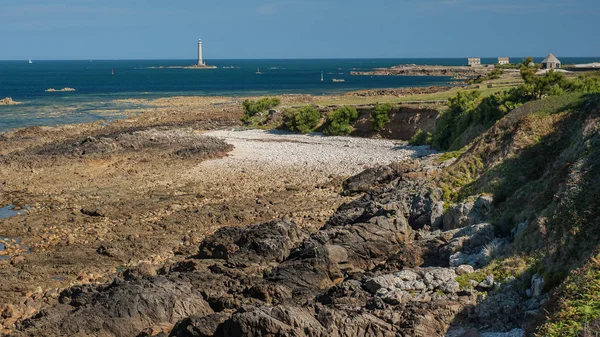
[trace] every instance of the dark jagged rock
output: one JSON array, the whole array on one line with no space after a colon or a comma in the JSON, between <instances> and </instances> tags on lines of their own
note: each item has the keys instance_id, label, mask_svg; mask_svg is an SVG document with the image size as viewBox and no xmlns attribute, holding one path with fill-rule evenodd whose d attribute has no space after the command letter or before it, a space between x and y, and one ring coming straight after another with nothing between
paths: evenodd
<instances>
[{"instance_id":1,"label":"dark jagged rock","mask_svg":"<svg viewBox=\"0 0 600 337\"><path fill-rule=\"evenodd\" d=\"M243 267L253 263L281 262L286 258L292 248L308 234L294 223L287 221L274 221L269 223L250 226L246 228L234 227L229 227L220 229L213 235L204 241L201 245L197 257L203 259L224 259L229 263L238 266Z\"/></svg>"},{"instance_id":2,"label":"dark jagged rock","mask_svg":"<svg viewBox=\"0 0 600 337\"><path fill-rule=\"evenodd\" d=\"M230 315L223 313L216 313L205 316L194 316L188 317L177 323L169 336L172 337L210 337L214 336L220 324L229 319Z\"/></svg>"},{"instance_id":3,"label":"dark jagged rock","mask_svg":"<svg viewBox=\"0 0 600 337\"><path fill-rule=\"evenodd\" d=\"M118 336L138 336L145 328L161 323L174 323L180 319L196 314L206 315L214 312L198 291L193 289L190 283L177 280L171 280L164 277L156 277L151 279L144 279L128 282L117 280L109 285L97 288L92 286L76 287L65 290L60 297L61 306L40 319L26 321L23 326L34 332L30 335L45 336L61 335Z\"/></svg>"},{"instance_id":4,"label":"dark jagged rock","mask_svg":"<svg viewBox=\"0 0 600 337\"><path fill-rule=\"evenodd\" d=\"M344 192L348 194L367 192L384 183L388 183L396 177L396 172L389 166L378 166L376 167L367 169L361 173L346 180L343 184Z\"/></svg>"},{"instance_id":5,"label":"dark jagged rock","mask_svg":"<svg viewBox=\"0 0 600 337\"><path fill-rule=\"evenodd\" d=\"M426 227L439 227L441 192L414 178L420 169L408 164L375 169L354 180L347 181L347 188L358 191L370 184L378 185L359 198L339 208L324 227L312 234L288 221L277 221L245 227L230 227L220 229L201 243L196 256L162 268L156 277L154 269L141 266L127 270L124 274L126 280L103 286L72 287L61 294L60 305L50 314L30 320L20 329L30 335L45 335L39 331L54 331L64 334L82 333L99 336L132 336L164 333L165 326L171 327L170 336L291 336L359 336L372 337L395 336L435 336L443 334L459 312L475 301L476 295L468 290L460 289L455 268L420 268L425 265L440 264L446 266L452 253L477 251L488 240L489 228L482 225L444 233L423 231ZM102 254L111 254L112 247L103 246L98 251Z\"/></svg>"}]
</instances>

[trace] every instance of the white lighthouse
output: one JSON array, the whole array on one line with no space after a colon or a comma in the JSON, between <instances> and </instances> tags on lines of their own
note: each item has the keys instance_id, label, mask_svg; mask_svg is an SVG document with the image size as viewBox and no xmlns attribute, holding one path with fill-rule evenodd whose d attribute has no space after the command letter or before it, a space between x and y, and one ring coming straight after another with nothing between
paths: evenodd
<instances>
[{"instance_id":1,"label":"white lighthouse","mask_svg":"<svg viewBox=\"0 0 600 337\"><path fill-rule=\"evenodd\" d=\"M203 53L202 46L202 42L199 38L198 43L198 66L204 66L205 64L203 61Z\"/></svg>"}]
</instances>

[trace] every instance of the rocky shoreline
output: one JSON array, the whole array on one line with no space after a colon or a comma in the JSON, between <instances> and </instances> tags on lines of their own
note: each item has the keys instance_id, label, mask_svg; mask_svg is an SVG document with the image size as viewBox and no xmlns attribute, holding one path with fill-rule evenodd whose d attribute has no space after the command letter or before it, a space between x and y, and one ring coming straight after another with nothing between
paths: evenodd
<instances>
[{"instance_id":1,"label":"rocky shoreline","mask_svg":"<svg viewBox=\"0 0 600 337\"><path fill-rule=\"evenodd\" d=\"M62 312L61 294L77 287L96 287L110 284L127 269L160 270L163 266L176 264L197 253L198 244L220 228L245 226L285 218L309 233L323 226L336 208L352 197L339 194L341 179L376 163L385 163L431 154L429 149L403 149L404 145L396 141L276 134L264 131L212 131L236 128L240 124L241 104L224 97L156 99L151 107L124 119L111 122L18 129L0 134L0 205L13 205L15 209L27 209L21 214L0 220L3 248L0 260L0 334L28 335L27 321L54 312ZM284 96L289 105L306 101L306 96ZM32 334L70 334L58 329L43 329ZM376 154L368 152L378 146L380 150Z\"/></svg>"},{"instance_id":2,"label":"rocky shoreline","mask_svg":"<svg viewBox=\"0 0 600 337\"><path fill-rule=\"evenodd\" d=\"M14 332L16 336L86 335L105 336L424 336L523 336L524 332L519 326L526 310L541 305L538 298L525 302L509 282L496 282L491 274L482 281L468 280L479 266L478 259L464 258L479 255L488 260L487 247L496 240L493 228L485 222L492 201L486 196L469 206L465 216L455 219L442 216L441 191L427 183L440 167L431 156L427 159L375 167L345 181L343 193L347 195L362 195L338 208L321 228L304 227L287 218L244 227L225 227L203 240L184 260L158 268L147 264L123 271L111 283L73 287L52 295L55 303L42 314L18 324ZM443 231L439 229L455 226L462 227ZM504 301L502 306L495 305L496 301Z\"/></svg>"},{"instance_id":3,"label":"rocky shoreline","mask_svg":"<svg viewBox=\"0 0 600 337\"><path fill-rule=\"evenodd\" d=\"M345 96L367 97L386 96L391 96L402 97L414 95L426 94L430 94L448 91L454 87L448 86L431 86L429 87L419 87L405 88L383 89L364 90L347 93L346 92Z\"/></svg>"},{"instance_id":4,"label":"rocky shoreline","mask_svg":"<svg viewBox=\"0 0 600 337\"><path fill-rule=\"evenodd\" d=\"M360 76L443 76L464 78L465 77L471 77L488 74L492 68L484 67L452 66L429 66L407 65L400 65L389 68L381 68L370 71L354 71L350 72L351 75Z\"/></svg>"}]
</instances>

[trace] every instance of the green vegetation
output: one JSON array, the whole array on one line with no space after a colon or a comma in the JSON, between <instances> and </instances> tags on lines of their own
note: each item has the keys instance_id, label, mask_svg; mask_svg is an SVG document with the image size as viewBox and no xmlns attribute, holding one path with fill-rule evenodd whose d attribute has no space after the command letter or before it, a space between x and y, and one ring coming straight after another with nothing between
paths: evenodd
<instances>
[{"instance_id":1,"label":"green vegetation","mask_svg":"<svg viewBox=\"0 0 600 337\"><path fill-rule=\"evenodd\" d=\"M321 112L314 106L305 106L295 110L290 110L286 111L284 118L284 125L290 130L295 132L308 133L312 132L319 124L321 120L322 116Z\"/></svg>"},{"instance_id":2,"label":"green vegetation","mask_svg":"<svg viewBox=\"0 0 600 337\"><path fill-rule=\"evenodd\" d=\"M415 135L410 139L409 144L415 146L425 145L428 143L428 139L432 136L430 133L426 133L422 130L420 128Z\"/></svg>"},{"instance_id":3,"label":"green vegetation","mask_svg":"<svg viewBox=\"0 0 600 337\"><path fill-rule=\"evenodd\" d=\"M484 76L482 75L481 75L474 79L469 80L467 83L470 84L479 84L484 82L485 81L500 79L504 73L505 72L501 69L496 68Z\"/></svg>"},{"instance_id":4,"label":"green vegetation","mask_svg":"<svg viewBox=\"0 0 600 337\"><path fill-rule=\"evenodd\" d=\"M267 111L276 107L280 105L281 103L280 99L275 97L272 98L268 97L266 98L262 98L258 100L245 100L242 104L244 111L244 115L241 120L245 125L258 124L266 119L266 116L263 116Z\"/></svg>"},{"instance_id":5,"label":"green vegetation","mask_svg":"<svg viewBox=\"0 0 600 337\"><path fill-rule=\"evenodd\" d=\"M344 106L328 114L328 115L323 128L323 133L327 135L346 135L350 134L353 130L351 124L357 120L359 115L357 111L354 107Z\"/></svg>"},{"instance_id":6,"label":"green vegetation","mask_svg":"<svg viewBox=\"0 0 600 337\"><path fill-rule=\"evenodd\" d=\"M589 332L598 330L590 330L589 325L595 323L597 329L600 325L600 264L597 262L600 256L596 256L589 265L571 274L559 290L559 295L561 299L558 304L559 309L541 329L539 336L557 337L570 336L579 336L587 330ZM587 336L594 336L591 333Z\"/></svg>"},{"instance_id":7,"label":"green vegetation","mask_svg":"<svg viewBox=\"0 0 600 337\"><path fill-rule=\"evenodd\" d=\"M585 77L568 80L552 78L552 74L527 83L536 87L535 91L518 88L528 102L502 117L488 129L483 130L468 147L447 156L461 156L437 178L447 203L460 202L471 196L485 193L494 195L494 211L490 219L500 237L507 237L517 225L525 222L529 224L515 239L507 253L511 257L493 261L481 271L459 277L460 286L468 286L470 280L478 281L492 273L498 281L514 275L521 287L528 288L532 275L536 273L544 277L546 292L558 287L553 297L555 304L544 309L549 310L549 321L539 329L539 336L587 336L584 332L600 328L600 238L600 135L600 91L595 80ZM476 95L453 99L453 107L463 107L472 114L478 108ZM523 262L511 266L510 259L519 259ZM473 129L474 123L466 128Z\"/></svg>"},{"instance_id":8,"label":"green vegetation","mask_svg":"<svg viewBox=\"0 0 600 337\"><path fill-rule=\"evenodd\" d=\"M461 148L491 127L494 123L507 113L527 102L551 96L558 96L568 93L591 93L600 91L600 79L595 77L582 76L574 80L569 80L561 73L551 71L541 76L535 75L535 68L521 65L521 74L525 83L512 89L496 93L487 97L481 97L479 91L459 92L453 97L449 99L448 110L443 113L436 124L436 128L430 139L429 144L440 150L456 150Z\"/></svg>"},{"instance_id":9,"label":"green vegetation","mask_svg":"<svg viewBox=\"0 0 600 337\"><path fill-rule=\"evenodd\" d=\"M388 103L392 104L392 105L406 102L423 101L444 101L454 96L459 92L467 90L463 88L452 88L451 90L428 94L419 94L403 96L402 97L392 96L363 97L355 96L329 96L315 97L315 103L319 105L347 105L374 104L378 102L381 104ZM483 88L472 88L468 90L476 90L480 92L482 97L487 97L507 88L489 88L485 87ZM517 86L513 83L508 83L508 87ZM435 107L438 105L431 104Z\"/></svg>"},{"instance_id":10,"label":"green vegetation","mask_svg":"<svg viewBox=\"0 0 600 337\"><path fill-rule=\"evenodd\" d=\"M488 275L493 275L495 282L503 282L512 276L513 277L520 278L527 270L530 265L533 264L533 260L518 256L510 257L502 260L498 259L492 261L485 267L476 271L476 272L469 274L465 274L457 277L456 280L461 287L471 288L470 281L475 281L479 283L486 279Z\"/></svg>"},{"instance_id":11,"label":"green vegetation","mask_svg":"<svg viewBox=\"0 0 600 337\"><path fill-rule=\"evenodd\" d=\"M388 103L382 104L377 103L374 109L371 113L370 120L373 126L373 130L378 132L384 130L385 126L390 122L389 114L392 108L392 105Z\"/></svg>"}]
</instances>

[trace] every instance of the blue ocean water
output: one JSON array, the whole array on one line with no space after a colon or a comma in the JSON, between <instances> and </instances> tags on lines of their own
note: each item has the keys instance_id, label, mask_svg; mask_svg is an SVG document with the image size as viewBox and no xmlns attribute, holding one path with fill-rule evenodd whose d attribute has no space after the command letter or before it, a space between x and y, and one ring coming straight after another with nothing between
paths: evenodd
<instances>
[{"instance_id":1,"label":"blue ocean water","mask_svg":"<svg viewBox=\"0 0 600 337\"><path fill-rule=\"evenodd\" d=\"M214 65L219 68L201 70L169 68L194 64L194 60L133 60L43 61L33 60L32 65L25 61L0 61L0 98L9 97L24 104L13 106L0 106L0 132L13 128L37 125L51 125L113 119L121 117L120 111L136 107L114 101L123 98L154 98L178 95L214 95L241 96L267 94L302 93L317 95L344 92L362 89L443 85L450 79L442 77L349 76L351 70L370 70L374 68L389 67L400 64L464 65L467 59L324 59L320 60L207 60L207 64ZM586 63L598 60L585 58L562 59L563 63ZM60 89L66 87L76 88L76 92L44 92L50 88ZM332 83L333 78L344 79L345 83ZM482 59L483 63L493 63L494 59ZM320 82L321 73L323 71L325 80ZM261 75L255 74L259 68Z\"/></svg>"}]
</instances>

